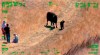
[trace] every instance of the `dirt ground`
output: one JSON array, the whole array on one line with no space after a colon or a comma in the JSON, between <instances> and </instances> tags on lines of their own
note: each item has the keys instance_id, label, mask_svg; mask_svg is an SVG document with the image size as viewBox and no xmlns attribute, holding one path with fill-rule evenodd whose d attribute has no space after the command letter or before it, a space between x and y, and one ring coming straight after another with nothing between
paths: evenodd
<instances>
[{"instance_id":1,"label":"dirt ground","mask_svg":"<svg viewBox=\"0 0 100 55\"><path fill-rule=\"evenodd\" d=\"M19 37L19 43L15 44L16 43L10 43L5 45L9 48L8 51L3 54L2 53L2 49L0 49L0 55L14 55L12 52L17 52L19 53L15 55L18 55L62 55L67 52L68 52L68 50L78 44L81 44L83 40L85 40L89 38L90 37L95 37L96 35L100 36L100 29L99 31L100 25L100 6L97 8L89 7L91 8L76 8L75 6L75 2L98 2L99 5L100 3L100 1L98 0L17 0L16 1L23 2L27 5L25 7L17 6L16 7L12 6L11 8L2 8L2 6L0 6L0 23L0 29L1 27L2 21L5 20L9 23L11 31L11 41L12 41L14 37L13 36L14 33L17 33ZM43 26L46 24L46 15L48 11L53 12L58 16L58 24L57 22L58 28L54 29L55 30L51 30L48 28L47 28ZM76 53L76 55L91 55L87 53L91 50L84 48ZM60 27L59 25L61 20L65 20L65 26L64 30L60 31L59 32ZM2 9L7 9L8 11L8 13L6 14L2 14ZM7 42L1 39L3 38L0 38L0 48L2 48L2 46L3 42ZM51 1L53 2L53 5L51 6L48 5L48 2ZM57 54L55 54L55 50L56 48L59 53ZM7 1L5 0L0 1L0 5L2 4L2 1ZM2 32L0 30L0 36L2 36ZM7 0L8 1L15 1L15 0ZM5 16L8 18L3 18ZM46 53L42 53L45 51L46 51ZM99 53L100 51L100 47L99 48ZM25 52L22 54L21 53L21 52ZM50 26L50 21L49 24ZM100 43L98 44L100 45Z\"/></svg>"}]
</instances>

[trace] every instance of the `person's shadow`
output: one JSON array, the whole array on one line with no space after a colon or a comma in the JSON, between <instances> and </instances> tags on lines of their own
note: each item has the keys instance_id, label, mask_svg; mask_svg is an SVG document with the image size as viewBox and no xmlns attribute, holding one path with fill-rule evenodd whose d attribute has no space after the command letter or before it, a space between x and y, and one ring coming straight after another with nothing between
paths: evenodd
<instances>
[{"instance_id":1,"label":"person's shadow","mask_svg":"<svg viewBox=\"0 0 100 55\"><path fill-rule=\"evenodd\" d=\"M54 28L56 27L47 26L44 27L51 29L50 30L56 29Z\"/></svg>"},{"instance_id":2,"label":"person's shadow","mask_svg":"<svg viewBox=\"0 0 100 55\"><path fill-rule=\"evenodd\" d=\"M60 32L62 29L59 29Z\"/></svg>"},{"instance_id":3,"label":"person's shadow","mask_svg":"<svg viewBox=\"0 0 100 55\"><path fill-rule=\"evenodd\" d=\"M7 42L3 42L3 44L7 44Z\"/></svg>"}]
</instances>

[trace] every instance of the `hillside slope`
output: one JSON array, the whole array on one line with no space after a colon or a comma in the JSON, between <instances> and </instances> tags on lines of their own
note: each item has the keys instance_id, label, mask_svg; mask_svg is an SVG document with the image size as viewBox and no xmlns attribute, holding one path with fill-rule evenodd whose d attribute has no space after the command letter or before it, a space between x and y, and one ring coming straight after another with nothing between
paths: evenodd
<instances>
[{"instance_id":1,"label":"hillside slope","mask_svg":"<svg viewBox=\"0 0 100 55\"><path fill-rule=\"evenodd\" d=\"M12 43L8 44L7 45L9 49L5 54L6 55L10 55L12 51L16 51L20 52L23 51L26 53L23 55L44 55L39 52L47 50L51 50L49 54L47 55L54 55L53 50L51 49L56 48L58 49L60 53L57 55L62 55L68 51L71 48L77 44L81 44L83 40L88 39L88 38L93 36L98 35L100 34L100 29L99 31L100 25L100 19L99 13L100 15L100 9L88 8L87 9L75 8L75 2L81 2L83 1L73 0L68 1L70 0L53 0L51 1L55 4L51 6L48 5L48 2L51 0L23 0L25 1L21 1L26 3L26 7L13 7L8 9L8 14L5 15L7 16L7 21L10 25L11 31L11 41L13 38L13 33L17 33L19 36L19 43L17 44ZM58 17L58 28L53 30L50 30L47 28L43 26L46 24L46 13L49 11L56 13ZM62 19L66 20L65 21L65 29L61 31L59 31L59 24ZM5 14L2 14L0 12L0 15L2 15L1 20L0 18L0 23L2 23L3 17ZM1 40L1 45L4 41ZM94 2L100 2L98 0ZM21 55L20 53L17 55ZM88 2L87 0L86 2ZM0 7L1 9L1 5Z\"/></svg>"}]
</instances>

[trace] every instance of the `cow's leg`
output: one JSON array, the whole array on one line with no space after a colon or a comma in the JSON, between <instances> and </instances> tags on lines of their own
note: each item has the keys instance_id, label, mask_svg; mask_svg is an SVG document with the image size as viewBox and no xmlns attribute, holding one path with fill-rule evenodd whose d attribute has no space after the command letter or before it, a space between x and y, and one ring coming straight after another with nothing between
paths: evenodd
<instances>
[{"instance_id":1,"label":"cow's leg","mask_svg":"<svg viewBox=\"0 0 100 55\"><path fill-rule=\"evenodd\" d=\"M48 25L48 19L46 25L47 27Z\"/></svg>"},{"instance_id":2,"label":"cow's leg","mask_svg":"<svg viewBox=\"0 0 100 55\"><path fill-rule=\"evenodd\" d=\"M57 27L57 23L55 23L56 25L56 29Z\"/></svg>"},{"instance_id":3,"label":"cow's leg","mask_svg":"<svg viewBox=\"0 0 100 55\"><path fill-rule=\"evenodd\" d=\"M53 27L56 27L54 25L54 21L53 23Z\"/></svg>"},{"instance_id":4,"label":"cow's leg","mask_svg":"<svg viewBox=\"0 0 100 55\"><path fill-rule=\"evenodd\" d=\"M52 23L54 22L51 22L51 26L52 28Z\"/></svg>"},{"instance_id":5,"label":"cow's leg","mask_svg":"<svg viewBox=\"0 0 100 55\"><path fill-rule=\"evenodd\" d=\"M51 26L54 27L54 22L51 22Z\"/></svg>"}]
</instances>

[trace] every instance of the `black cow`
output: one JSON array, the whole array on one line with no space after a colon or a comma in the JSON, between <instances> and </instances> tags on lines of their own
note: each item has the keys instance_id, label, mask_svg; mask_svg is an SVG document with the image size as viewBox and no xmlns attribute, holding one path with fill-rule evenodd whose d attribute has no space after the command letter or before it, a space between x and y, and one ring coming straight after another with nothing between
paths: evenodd
<instances>
[{"instance_id":1,"label":"black cow","mask_svg":"<svg viewBox=\"0 0 100 55\"><path fill-rule=\"evenodd\" d=\"M48 21L52 22L51 23L51 27L53 24L53 28L54 26L55 28L54 23L56 26L57 29L57 15L51 12L48 12L47 15L47 22L46 27L48 25Z\"/></svg>"}]
</instances>

